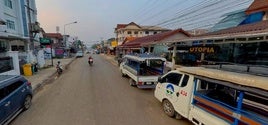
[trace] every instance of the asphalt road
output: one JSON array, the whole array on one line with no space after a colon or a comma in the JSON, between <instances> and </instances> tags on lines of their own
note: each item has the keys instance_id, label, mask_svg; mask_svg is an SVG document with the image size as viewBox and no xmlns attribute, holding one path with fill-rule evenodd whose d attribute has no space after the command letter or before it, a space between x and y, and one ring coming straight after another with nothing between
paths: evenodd
<instances>
[{"instance_id":1,"label":"asphalt road","mask_svg":"<svg viewBox=\"0 0 268 125\"><path fill-rule=\"evenodd\" d=\"M43 88L34 98L32 107L18 116L10 125L189 125L190 123L186 120L178 120L171 118L164 114L160 103L153 95L153 90L144 90L129 86L127 78L122 78L117 66L113 65L100 55L93 55L94 63L92 67L89 66L87 62L87 54L84 58L80 58L74 61L70 66L71 67L52 83L45 86Z\"/></svg>"}]
</instances>

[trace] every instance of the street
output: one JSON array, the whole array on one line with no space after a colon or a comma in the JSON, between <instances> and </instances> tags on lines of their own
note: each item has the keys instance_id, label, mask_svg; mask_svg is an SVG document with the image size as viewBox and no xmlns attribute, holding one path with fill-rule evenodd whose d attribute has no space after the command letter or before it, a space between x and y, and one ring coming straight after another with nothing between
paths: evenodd
<instances>
[{"instance_id":1,"label":"street","mask_svg":"<svg viewBox=\"0 0 268 125\"><path fill-rule=\"evenodd\" d=\"M10 125L190 125L191 123L185 119L183 120L178 120L169 117L163 112L161 104L158 100L154 98L154 90L144 90L129 86L127 78L122 78L118 66L112 64L100 55L93 55L94 61L92 68L87 64L87 57L90 55L86 55L82 58L76 59L64 73L53 82L43 87L34 97L32 107L28 110L20 114Z\"/></svg>"}]
</instances>

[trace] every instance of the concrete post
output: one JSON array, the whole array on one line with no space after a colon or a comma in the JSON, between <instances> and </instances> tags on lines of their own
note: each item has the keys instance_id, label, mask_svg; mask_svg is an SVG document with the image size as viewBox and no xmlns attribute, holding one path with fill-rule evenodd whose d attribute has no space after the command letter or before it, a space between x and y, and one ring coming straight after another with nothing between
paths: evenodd
<instances>
[{"instance_id":1,"label":"concrete post","mask_svg":"<svg viewBox=\"0 0 268 125\"><path fill-rule=\"evenodd\" d=\"M173 47L172 61L172 70L176 69L175 68L175 61L177 49L175 44Z\"/></svg>"}]
</instances>

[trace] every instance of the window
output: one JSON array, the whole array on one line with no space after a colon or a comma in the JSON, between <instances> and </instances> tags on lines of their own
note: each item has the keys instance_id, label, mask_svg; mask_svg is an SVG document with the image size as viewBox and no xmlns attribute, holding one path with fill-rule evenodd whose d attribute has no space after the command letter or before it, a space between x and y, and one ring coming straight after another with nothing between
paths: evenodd
<instances>
[{"instance_id":1,"label":"window","mask_svg":"<svg viewBox=\"0 0 268 125\"><path fill-rule=\"evenodd\" d=\"M157 34L157 32L154 32L154 34Z\"/></svg>"},{"instance_id":2,"label":"window","mask_svg":"<svg viewBox=\"0 0 268 125\"><path fill-rule=\"evenodd\" d=\"M10 0L5 0L4 3L5 1L5 6L6 6L12 9L12 1Z\"/></svg>"},{"instance_id":3,"label":"window","mask_svg":"<svg viewBox=\"0 0 268 125\"><path fill-rule=\"evenodd\" d=\"M6 42L4 42L0 41L0 53L3 52L8 51L6 50L7 46Z\"/></svg>"},{"instance_id":4,"label":"window","mask_svg":"<svg viewBox=\"0 0 268 125\"><path fill-rule=\"evenodd\" d=\"M181 79L182 75L180 74L175 73L171 73L169 74L163 78L163 82L172 83L170 84L178 85Z\"/></svg>"},{"instance_id":5,"label":"window","mask_svg":"<svg viewBox=\"0 0 268 125\"><path fill-rule=\"evenodd\" d=\"M0 99L1 101L4 97L5 99L6 94L5 93L5 89L3 88L1 89L0 90Z\"/></svg>"},{"instance_id":6,"label":"window","mask_svg":"<svg viewBox=\"0 0 268 125\"><path fill-rule=\"evenodd\" d=\"M14 69L13 62L13 61L12 57L0 57L0 73L6 72Z\"/></svg>"},{"instance_id":7,"label":"window","mask_svg":"<svg viewBox=\"0 0 268 125\"><path fill-rule=\"evenodd\" d=\"M18 51L18 46L16 45L12 45L11 48L12 51Z\"/></svg>"},{"instance_id":8,"label":"window","mask_svg":"<svg viewBox=\"0 0 268 125\"><path fill-rule=\"evenodd\" d=\"M145 34L149 34L149 31L145 31Z\"/></svg>"},{"instance_id":9,"label":"window","mask_svg":"<svg viewBox=\"0 0 268 125\"><path fill-rule=\"evenodd\" d=\"M126 32L129 34L132 34L132 32L130 31Z\"/></svg>"},{"instance_id":10,"label":"window","mask_svg":"<svg viewBox=\"0 0 268 125\"><path fill-rule=\"evenodd\" d=\"M189 75L184 75L183 81L182 82L180 86L181 87L185 87L187 84L189 79Z\"/></svg>"},{"instance_id":11,"label":"window","mask_svg":"<svg viewBox=\"0 0 268 125\"><path fill-rule=\"evenodd\" d=\"M23 82L22 81L18 81L8 86L7 87L7 91L8 93L6 94L9 94L16 90L17 89L22 85L23 85Z\"/></svg>"},{"instance_id":12,"label":"window","mask_svg":"<svg viewBox=\"0 0 268 125\"><path fill-rule=\"evenodd\" d=\"M15 29L15 22L10 20L7 20L6 24L8 29L16 30Z\"/></svg>"},{"instance_id":13,"label":"window","mask_svg":"<svg viewBox=\"0 0 268 125\"><path fill-rule=\"evenodd\" d=\"M134 34L138 34L138 31L135 31Z\"/></svg>"}]
</instances>

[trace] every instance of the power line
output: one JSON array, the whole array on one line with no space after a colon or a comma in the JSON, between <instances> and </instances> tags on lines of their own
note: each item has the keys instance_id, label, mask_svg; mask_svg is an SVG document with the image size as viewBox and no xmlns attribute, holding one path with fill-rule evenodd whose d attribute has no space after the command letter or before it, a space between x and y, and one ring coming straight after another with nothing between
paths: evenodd
<instances>
[{"instance_id":1,"label":"power line","mask_svg":"<svg viewBox=\"0 0 268 125\"><path fill-rule=\"evenodd\" d=\"M146 21L151 20L155 18L161 14L165 12L166 12L172 8L176 7L178 4L183 4L188 0L183 0L182 2L180 1L177 3L176 3L169 7L164 9L161 11L145 19L140 22L143 23Z\"/></svg>"},{"instance_id":2,"label":"power line","mask_svg":"<svg viewBox=\"0 0 268 125\"><path fill-rule=\"evenodd\" d=\"M188 14L194 13L198 11L200 11L200 9L193 9L192 11L189 11L185 13L182 13L174 18L168 20L158 24L156 25L164 25L162 24L170 23L172 21L182 18L186 16L188 16ZM204 6L199 6L203 8L200 8L203 9L209 6L210 6L215 4L221 1L216 1L216 2L209 4L207 4L203 7Z\"/></svg>"},{"instance_id":3,"label":"power line","mask_svg":"<svg viewBox=\"0 0 268 125\"><path fill-rule=\"evenodd\" d=\"M233 6L224 6L224 7L220 9L219 9L214 10L216 11L208 10L202 13L204 13L208 15L208 16L201 14L197 14L187 18L174 22L171 22L167 24L166 24L162 26L166 26L172 24L178 24L184 26L186 22L187 25L189 22L199 22L200 19L203 19L198 17L203 16L204 18L217 14L223 10L230 9L234 7L238 7L237 8L243 4L247 3L248 1L245 2L236 4L234 4L238 2L236 2L233 4L231 5ZM198 18L196 21L195 18ZM194 21L191 21L192 20Z\"/></svg>"},{"instance_id":4,"label":"power line","mask_svg":"<svg viewBox=\"0 0 268 125\"><path fill-rule=\"evenodd\" d=\"M158 0L153 0L155 1L151 0L147 0L144 5L145 6L141 8L139 12L138 10L138 13L133 16L132 18L137 18L141 16L148 8L147 6L150 6L155 4Z\"/></svg>"}]
</instances>

